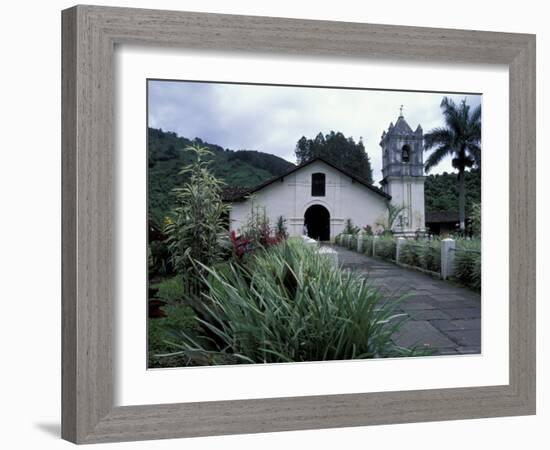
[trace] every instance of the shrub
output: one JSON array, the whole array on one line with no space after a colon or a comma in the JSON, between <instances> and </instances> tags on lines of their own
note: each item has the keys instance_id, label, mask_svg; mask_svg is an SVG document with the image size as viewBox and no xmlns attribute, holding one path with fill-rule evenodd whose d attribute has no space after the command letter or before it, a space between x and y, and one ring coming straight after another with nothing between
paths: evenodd
<instances>
[{"instance_id":1,"label":"shrub","mask_svg":"<svg viewBox=\"0 0 550 450\"><path fill-rule=\"evenodd\" d=\"M470 241L462 239L457 241L454 262L454 277L458 282L475 290L480 291L481 289L481 248L479 240L472 240Z\"/></svg>"},{"instance_id":2,"label":"shrub","mask_svg":"<svg viewBox=\"0 0 550 450\"><path fill-rule=\"evenodd\" d=\"M441 241L438 239L434 239L429 241L425 241L425 243L421 249L420 260L422 268L433 272L441 272Z\"/></svg>"},{"instance_id":3,"label":"shrub","mask_svg":"<svg viewBox=\"0 0 550 450\"><path fill-rule=\"evenodd\" d=\"M251 250L264 247L268 247L276 244L284 237L276 232L274 234L271 228L269 219L267 215L265 207L257 206L252 206L250 213L247 217L247 221L245 225L241 230L241 237L247 241ZM286 234L286 229L284 229L284 218L281 224L282 229Z\"/></svg>"},{"instance_id":4,"label":"shrub","mask_svg":"<svg viewBox=\"0 0 550 450\"><path fill-rule=\"evenodd\" d=\"M167 279L160 282L150 286L159 290L155 296L170 303L172 303L183 298L185 296L185 292L184 279L180 276L176 276Z\"/></svg>"},{"instance_id":5,"label":"shrub","mask_svg":"<svg viewBox=\"0 0 550 450\"><path fill-rule=\"evenodd\" d=\"M345 227L343 231L343 234L350 234L354 235L358 233L360 231L359 227L355 226L350 218L349 217L346 221Z\"/></svg>"},{"instance_id":6,"label":"shrub","mask_svg":"<svg viewBox=\"0 0 550 450\"><path fill-rule=\"evenodd\" d=\"M432 240L409 240L401 247L400 254L400 258L399 262L434 272L440 272L441 262L441 242L437 239Z\"/></svg>"},{"instance_id":7,"label":"shrub","mask_svg":"<svg viewBox=\"0 0 550 450\"><path fill-rule=\"evenodd\" d=\"M375 256L388 260L395 260L396 254L396 241L393 237L389 236L380 236L377 240L375 246L375 252L376 252Z\"/></svg>"},{"instance_id":8,"label":"shrub","mask_svg":"<svg viewBox=\"0 0 550 450\"><path fill-rule=\"evenodd\" d=\"M148 258L148 273L150 277L160 276L164 277L174 272L174 270L171 259L171 255L166 240L166 236L162 231L164 225L158 222L152 214L149 214L148 219L148 246L147 250Z\"/></svg>"},{"instance_id":9,"label":"shrub","mask_svg":"<svg viewBox=\"0 0 550 450\"><path fill-rule=\"evenodd\" d=\"M348 241L347 245L348 249L352 250L356 250L357 248L357 244L358 238L356 233L355 235L351 235Z\"/></svg>"},{"instance_id":10,"label":"shrub","mask_svg":"<svg viewBox=\"0 0 550 450\"><path fill-rule=\"evenodd\" d=\"M280 215L277 220L275 231L275 234L280 240L288 238L288 232L286 226L286 219L281 215Z\"/></svg>"},{"instance_id":11,"label":"shrub","mask_svg":"<svg viewBox=\"0 0 550 450\"><path fill-rule=\"evenodd\" d=\"M421 267L420 255L422 251L420 246L422 245L413 240L406 240L406 242L401 246L400 251L399 262L402 263L413 266Z\"/></svg>"},{"instance_id":12,"label":"shrub","mask_svg":"<svg viewBox=\"0 0 550 450\"><path fill-rule=\"evenodd\" d=\"M414 355L416 351L394 345L391 336L403 322L404 318L395 311L401 299L385 299L377 289L370 285L357 273L339 269L327 258L307 247L300 241L290 239L278 245L250 255L241 266L229 262L222 268L204 268L209 271L205 281L209 290L203 294L203 302L209 316L208 320L197 319L201 332L195 335L184 330L179 333L179 341L174 343L181 353L193 360L213 364L236 363L266 363L332 360Z\"/></svg>"},{"instance_id":13,"label":"shrub","mask_svg":"<svg viewBox=\"0 0 550 450\"><path fill-rule=\"evenodd\" d=\"M365 255L369 256L373 256L372 252L373 246L373 236L371 235L367 235L363 236L363 250Z\"/></svg>"},{"instance_id":14,"label":"shrub","mask_svg":"<svg viewBox=\"0 0 550 450\"><path fill-rule=\"evenodd\" d=\"M147 332L148 338L148 367L176 367L189 364L189 358L181 354L172 355L173 347L170 342L174 340L174 332L183 330L192 331L195 326L195 317L191 308L183 305L169 305L162 307L167 317L156 319L149 319Z\"/></svg>"},{"instance_id":15,"label":"shrub","mask_svg":"<svg viewBox=\"0 0 550 450\"><path fill-rule=\"evenodd\" d=\"M472 204L471 213L471 224L472 234L476 237L480 237L481 235L481 203L474 203Z\"/></svg>"},{"instance_id":16,"label":"shrub","mask_svg":"<svg viewBox=\"0 0 550 450\"><path fill-rule=\"evenodd\" d=\"M221 193L222 182L213 176L208 169L208 163L204 159L211 154L207 149L196 146L189 146L185 150L194 154L195 160L179 172L183 175L189 175L189 180L183 187L174 189L177 203L172 215L165 227L165 231L173 265L177 273L186 278L187 284L193 292L199 289L195 272L196 268L192 261L199 261L206 266L211 266L222 259L226 250L219 243L221 236L226 232L224 218L229 208L222 202Z\"/></svg>"}]
</instances>

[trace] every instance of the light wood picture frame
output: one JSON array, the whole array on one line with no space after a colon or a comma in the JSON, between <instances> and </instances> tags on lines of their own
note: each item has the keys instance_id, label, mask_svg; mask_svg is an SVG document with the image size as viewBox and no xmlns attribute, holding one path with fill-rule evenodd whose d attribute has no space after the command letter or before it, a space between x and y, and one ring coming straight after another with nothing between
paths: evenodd
<instances>
[{"instance_id":1,"label":"light wood picture frame","mask_svg":"<svg viewBox=\"0 0 550 450\"><path fill-rule=\"evenodd\" d=\"M280 431L535 414L535 35L398 26L89 6L76 6L62 12L62 362L62 438L77 443L88 443ZM259 52L269 55L306 55L327 58L378 58L432 62L455 62L479 64L506 64L509 69L510 216L509 341L509 384L496 386L187 403L114 407L113 338L114 291L113 225L114 97L113 56L116 44L143 44L199 50Z\"/></svg>"}]
</instances>

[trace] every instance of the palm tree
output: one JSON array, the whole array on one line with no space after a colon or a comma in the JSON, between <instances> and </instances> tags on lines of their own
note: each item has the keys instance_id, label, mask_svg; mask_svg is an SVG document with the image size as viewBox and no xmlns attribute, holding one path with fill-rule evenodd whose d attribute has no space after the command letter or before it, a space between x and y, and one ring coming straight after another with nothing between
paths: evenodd
<instances>
[{"instance_id":1,"label":"palm tree","mask_svg":"<svg viewBox=\"0 0 550 450\"><path fill-rule=\"evenodd\" d=\"M432 151L425 164L426 172L438 164L447 156L452 156L452 166L458 170L459 198L459 213L460 229L463 233L465 229L465 186L464 173L466 168L481 167L481 104L471 111L465 99L457 105L451 98L444 97L441 103L446 126L433 129L424 136L424 147L426 151Z\"/></svg>"}]
</instances>

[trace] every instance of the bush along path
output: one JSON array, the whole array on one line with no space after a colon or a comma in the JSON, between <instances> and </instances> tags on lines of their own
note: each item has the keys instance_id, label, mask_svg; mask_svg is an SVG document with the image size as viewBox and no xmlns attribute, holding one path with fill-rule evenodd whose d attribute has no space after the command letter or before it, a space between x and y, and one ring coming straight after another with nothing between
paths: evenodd
<instances>
[{"instance_id":1,"label":"bush along path","mask_svg":"<svg viewBox=\"0 0 550 450\"><path fill-rule=\"evenodd\" d=\"M394 264L337 246L330 245L338 254L338 260L344 269L354 270L363 275L387 297L408 293L407 298L400 304L399 309L409 316L409 320L392 336L397 345L408 348L415 347L430 349L441 355L474 354L481 352L481 308L480 295L470 290L429 276L423 273L401 267Z\"/></svg>"}]
</instances>

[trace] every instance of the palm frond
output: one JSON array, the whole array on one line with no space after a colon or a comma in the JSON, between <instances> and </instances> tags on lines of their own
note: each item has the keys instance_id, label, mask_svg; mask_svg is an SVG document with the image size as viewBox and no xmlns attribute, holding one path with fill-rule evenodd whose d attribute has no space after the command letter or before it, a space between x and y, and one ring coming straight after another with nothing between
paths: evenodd
<instances>
[{"instance_id":1,"label":"palm frond","mask_svg":"<svg viewBox=\"0 0 550 450\"><path fill-rule=\"evenodd\" d=\"M453 154L453 149L447 145L442 145L435 149L429 156L425 164L425 169L427 173L429 170L440 163L442 159L449 155Z\"/></svg>"},{"instance_id":2,"label":"palm frond","mask_svg":"<svg viewBox=\"0 0 550 450\"><path fill-rule=\"evenodd\" d=\"M470 115L470 122L472 125L476 124L481 123L481 105L478 105L472 112Z\"/></svg>"},{"instance_id":3,"label":"palm frond","mask_svg":"<svg viewBox=\"0 0 550 450\"><path fill-rule=\"evenodd\" d=\"M454 141L454 137L452 131L446 128L440 127L435 128L428 133L424 135L424 146L425 150L429 150L438 145L448 145Z\"/></svg>"}]
</instances>

